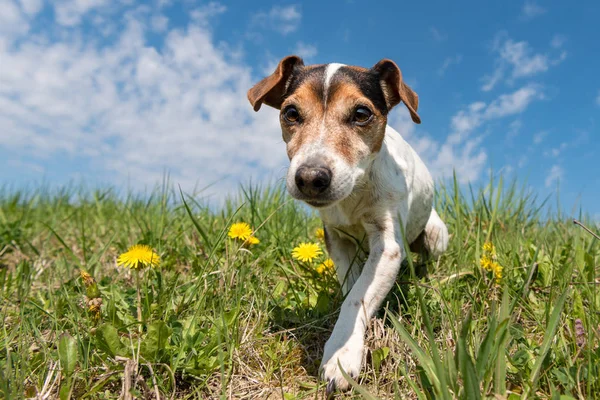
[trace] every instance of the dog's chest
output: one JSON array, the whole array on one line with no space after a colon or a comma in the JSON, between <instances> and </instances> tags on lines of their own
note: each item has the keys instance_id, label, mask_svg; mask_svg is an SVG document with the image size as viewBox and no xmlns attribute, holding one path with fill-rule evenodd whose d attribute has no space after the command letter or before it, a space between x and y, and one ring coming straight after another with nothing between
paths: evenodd
<instances>
[{"instance_id":1,"label":"dog's chest","mask_svg":"<svg viewBox=\"0 0 600 400\"><path fill-rule=\"evenodd\" d=\"M356 243L361 243L368 248L368 242L366 239L366 233L361 220L362 212L361 212L355 208L351 211L339 205L320 212L324 225L335 230L341 236L352 240Z\"/></svg>"}]
</instances>

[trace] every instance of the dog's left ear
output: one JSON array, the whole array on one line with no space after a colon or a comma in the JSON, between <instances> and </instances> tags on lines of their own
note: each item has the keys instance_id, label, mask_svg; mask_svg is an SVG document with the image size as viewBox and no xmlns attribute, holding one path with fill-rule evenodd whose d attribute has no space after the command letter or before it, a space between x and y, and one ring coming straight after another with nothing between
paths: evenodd
<instances>
[{"instance_id":1,"label":"dog's left ear","mask_svg":"<svg viewBox=\"0 0 600 400\"><path fill-rule=\"evenodd\" d=\"M391 109L402 101L410 112L411 118L415 123L420 124L421 120L417 113L418 105L418 95L407 85L403 81L401 72L398 66L392 61L388 59L383 59L376 64L371 70L378 74L381 86L385 96L388 109Z\"/></svg>"},{"instance_id":2,"label":"dog's left ear","mask_svg":"<svg viewBox=\"0 0 600 400\"><path fill-rule=\"evenodd\" d=\"M275 71L269 76L260 81L248 91L247 96L253 107L254 111L258 111L263 103L275 108L280 109L285 91L286 84L293 72L295 67L304 65L303 61L299 56L292 55L284 58L280 61Z\"/></svg>"}]
</instances>

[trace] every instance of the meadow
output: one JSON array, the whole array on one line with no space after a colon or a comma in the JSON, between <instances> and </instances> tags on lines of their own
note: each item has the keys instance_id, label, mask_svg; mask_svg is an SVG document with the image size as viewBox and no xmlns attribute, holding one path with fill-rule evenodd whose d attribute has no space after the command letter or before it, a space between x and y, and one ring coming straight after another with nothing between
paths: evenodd
<instances>
[{"instance_id":1,"label":"meadow","mask_svg":"<svg viewBox=\"0 0 600 400\"><path fill-rule=\"evenodd\" d=\"M147 195L125 195L113 189L91 190L75 187L26 191L0 189L0 387L0 398L145 399L315 399L324 397L325 387L317 378L324 344L332 330L342 298L334 271L323 263L327 258L325 247L318 234L321 221L277 187L247 186L217 209L205 205L200 194L187 194L166 184ZM522 187L490 176L488 185L477 190L451 183L437 186L436 208L451 232L450 249L438 260L425 262L411 254L378 316L371 321L367 336L367 350L363 371L350 392L336 395L340 398L395 399L518 399L523 398L600 399L600 241L592 234L599 229L583 212L575 211L576 218L591 229L591 233L559 211L555 198L540 199ZM135 244L149 245L161 259L159 265L131 269L117 264L119 256ZM318 243L324 254L305 263L292 257L292 250L302 242ZM232 223L247 222L258 244L229 236ZM427 277L415 274L427 266Z\"/></svg>"}]
</instances>

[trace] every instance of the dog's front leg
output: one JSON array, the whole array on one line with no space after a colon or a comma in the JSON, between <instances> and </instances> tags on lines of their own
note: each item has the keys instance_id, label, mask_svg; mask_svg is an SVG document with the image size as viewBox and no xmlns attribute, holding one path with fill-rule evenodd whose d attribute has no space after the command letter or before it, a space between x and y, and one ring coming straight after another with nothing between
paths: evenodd
<instances>
[{"instance_id":1,"label":"dog's front leg","mask_svg":"<svg viewBox=\"0 0 600 400\"><path fill-rule=\"evenodd\" d=\"M325 226L325 237L327 249L330 256L334 262L338 279L343 295L348 293L360 275L360 269L358 257L358 250L357 245L345 237L342 237L336 229L330 226Z\"/></svg>"},{"instance_id":2,"label":"dog's front leg","mask_svg":"<svg viewBox=\"0 0 600 400\"><path fill-rule=\"evenodd\" d=\"M370 244L370 253L361 274L348 294L342 305L339 316L331 336L325 346L323 360L321 364L321 376L328 382L327 391L329 393L336 389L345 390L349 389L349 384L343 377L338 366L338 362L350 376L357 377L360 371L363 357L364 337L367 325L370 319L377 310L395 282L403 256L402 243L398 221L395 217L395 212L391 212L375 219L371 219L363 223Z\"/></svg>"}]
</instances>

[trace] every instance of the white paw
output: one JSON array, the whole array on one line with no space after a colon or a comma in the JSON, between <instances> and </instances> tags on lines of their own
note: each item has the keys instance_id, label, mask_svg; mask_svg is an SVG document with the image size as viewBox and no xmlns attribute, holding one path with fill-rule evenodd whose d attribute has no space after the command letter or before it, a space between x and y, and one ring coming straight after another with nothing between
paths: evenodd
<instances>
[{"instance_id":1,"label":"white paw","mask_svg":"<svg viewBox=\"0 0 600 400\"><path fill-rule=\"evenodd\" d=\"M349 389L350 385L343 376L338 366L338 362L349 376L356 379L360 373L364 348L364 342L362 337L353 336L344 344L340 345L335 339L333 334L325 346L323 359L320 368L322 381L327 382L327 394L329 395L336 390L345 391Z\"/></svg>"}]
</instances>

